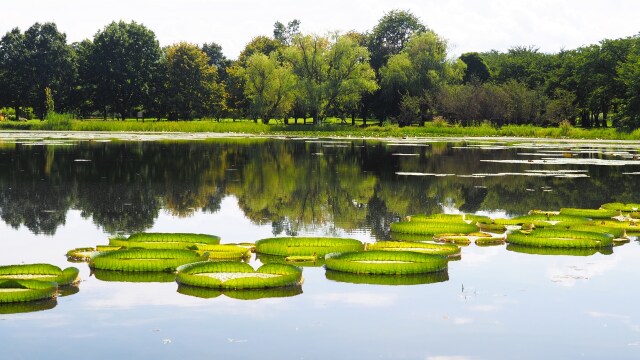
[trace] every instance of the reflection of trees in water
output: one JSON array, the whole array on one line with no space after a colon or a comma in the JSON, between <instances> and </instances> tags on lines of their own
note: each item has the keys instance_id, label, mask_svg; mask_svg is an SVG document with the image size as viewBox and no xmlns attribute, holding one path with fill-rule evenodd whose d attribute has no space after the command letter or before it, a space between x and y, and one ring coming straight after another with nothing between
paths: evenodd
<instances>
[{"instance_id":1,"label":"reflection of trees in water","mask_svg":"<svg viewBox=\"0 0 640 360\"><path fill-rule=\"evenodd\" d=\"M481 159L510 159L518 156L516 150L490 152L478 149L455 150L451 144L434 144L429 147L394 147L374 142L366 145L360 140L344 144L327 144L299 141L226 141L168 142L80 143L72 147L20 146L0 150L0 218L12 227L25 226L33 232L51 234L64 222L67 210L75 207L109 233L142 231L151 227L162 208L177 216L189 216L198 211L213 213L219 210L222 199L229 194L235 196L247 217L257 224L271 224L273 234L295 235L310 229L320 229L329 235L342 230L370 229L376 238L388 238L389 223L408 214L441 212L445 205L467 212L500 209L510 214L520 214L532 209L558 209L562 207L596 207L608 201L639 201L633 176L622 175L619 167L589 167L590 179L567 179L518 176L471 178L452 176L399 176L397 172L467 175L483 173L516 172L543 168L525 164L503 164L480 162ZM415 156L398 156L397 153L411 153ZM92 162L77 162L76 159L90 159Z\"/></svg>"}]
</instances>

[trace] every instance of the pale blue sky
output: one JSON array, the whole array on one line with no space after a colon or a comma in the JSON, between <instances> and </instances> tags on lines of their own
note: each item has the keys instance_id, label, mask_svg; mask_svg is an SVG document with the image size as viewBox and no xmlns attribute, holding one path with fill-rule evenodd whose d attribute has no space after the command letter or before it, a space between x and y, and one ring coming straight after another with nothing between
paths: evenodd
<instances>
[{"instance_id":1,"label":"pale blue sky","mask_svg":"<svg viewBox=\"0 0 640 360\"><path fill-rule=\"evenodd\" d=\"M220 44L228 57L235 58L247 42L256 35L271 35L274 21L285 22L295 18L302 20L302 31L324 34L328 31L370 30L387 11L397 8L411 10L428 26L450 42L453 55L468 51L504 50L516 45L535 45L545 52L555 52L563 48L570 49L597 42L602 39L624 37L640 33L640 1L636 0L385 0L186 0L113 0L109 1L75 0L4 0L2 6L0 29L1 35L15 26L25 30L35 22L54 21L71 42L93 37L95 33L113 20L134 20L154 30L162 46L181 41L199 43L215 41Z\"/></svg>"}]
</instances>

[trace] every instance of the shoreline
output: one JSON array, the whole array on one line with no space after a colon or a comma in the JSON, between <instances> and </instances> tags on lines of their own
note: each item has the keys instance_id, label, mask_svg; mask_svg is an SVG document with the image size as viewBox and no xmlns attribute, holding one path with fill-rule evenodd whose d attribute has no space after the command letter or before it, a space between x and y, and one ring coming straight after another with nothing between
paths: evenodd
<instances>
[{"instance_id":1,"label":"shoreline","mask_svg":"<svg viewBox=\"0 0 640 360\"><path fill-rule=\"evenodd\" d=\"M223 133L217 132L149 132L93 131L61 131L39 130L0 130L0 140L56 140L105 141L109 140L126 141L163 141L167 140L186 141L194 141L216 139L248 139L279 139L284 140L307 139L373 140L378 141L421 142L445 142L468 141L482 141L505 142L522 141L556 143L577 143L622 144L636 144L640 146L640 140L590 139L556 138L501 136L406 136L399 137L389 136L376 137L372 136L359 136L328 134L316 134L318 133L285 135L279 134L258 134L227 132Z\"/></svg>"}]
</instances>

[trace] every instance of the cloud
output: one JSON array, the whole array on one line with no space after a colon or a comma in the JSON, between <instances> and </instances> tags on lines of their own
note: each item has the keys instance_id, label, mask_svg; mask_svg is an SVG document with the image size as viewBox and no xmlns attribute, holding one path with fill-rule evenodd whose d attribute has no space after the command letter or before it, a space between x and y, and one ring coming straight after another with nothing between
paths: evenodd
<instances>
[{"instance_id":1,"label":"cloud","mask_svg":"<svg viewBox=\"0 0 640 360\"><path fill-rule=\"evenodd\" d=\"M66 32L70 41L80 41L93 35L111 21L123 20L143 23L155 32L163 46L180 41L199 43L214 41L222 45L226 55L235 58L251 38L258 35L271 35L275 21L287 22L293 19L300 19L302 31L321 34L333 30L349 31L353 29L362 32L371 30L385 13L393 9L409 9L430 28L449 40L455 54L470 51L504 50L517 45L537 45L545 52L556 52L563 48L573 48L594 43L606 38L620 38L638 33L636 14L640 12L640 2L633 0L563 0L525 0L519 1L497 0L478 1L474 0L452 0L444 2L433 0L400 0L392 2L381 0L302 2L291 0L273 0L268 2L255 0L218 1L186 0L179 2L167 0L117 0L93 3L89 7L84 0L71 0L48 2L37 0L25 0L3 3L4 14L13 14L0 24L0 34L17 26L24 30L36 22L55 21L60 30Z\"/></svg>"}]
</instances>

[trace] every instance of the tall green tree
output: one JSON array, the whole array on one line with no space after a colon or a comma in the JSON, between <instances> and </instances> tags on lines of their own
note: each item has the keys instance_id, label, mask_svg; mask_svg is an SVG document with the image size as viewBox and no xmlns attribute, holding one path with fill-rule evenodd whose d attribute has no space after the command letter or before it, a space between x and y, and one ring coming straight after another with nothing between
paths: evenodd
<instances>
[{"instance_id":1,"label":"tall green tree","mask_svg":"<svg viewBox=\"0 0 640 360\"><path fill-rule=\"evenodd\" d=\"M486 82L490 77L490 73L488 68L482 57L479 53L475 52L468 52L470 53L465 53L460 56L460 60L466 64L466 67L463 78L463 82L466 84L475 81L482 83Z\"/></svg>"},{"instance_id":2,"label":"tall green tree","mask_svg":"<svg viewBox=\"0 0 640 360\"><path fill-rule=\"evenodd\" d=\"M419 33L425 32L427 29L417 16L408 11L402 10L392 10L382 17L369 35L368 45L368 49L371 55L371 65L376 71L386 64L387 60L392 56L400 53L413 35Z\"/></svg>"},{"instance_id":3,"label":"tall green tree","mask_svg":"<svg viewBox=\"0 0 640 360\"><path fill-rule=\"evenodd\" d=\"M223 86L217 82L217 67L208 64L209 58L198 46L182 42L171 46L166 51L167 77L168 83L167 88L167 104L170 118L189 119L211 115L220 111L223 105L224 95Z\"/></svg>"},{"instance_id":4,"label":"tall green tree","mask_svg":"<svg viewBox=\"0 0 640 360\"><path fill-rule=\"evenodd\" d=\"M68 87L72 84L73 70L73 61L72 50L66 41L66 35L58 31L54 23L35 24L26 31L24 36L27 67L26 79L31 88L29 92L29 102L35 110L38 117L43 120L46 115L47 107L46 89L48 88L52 97L58 105L58 109L65 110L66 104L61 100L68 97Z\"/></svg>"},{"instance_id":5,"label":"tall green tree","mask_svg":"<svg viewBox=\"0 0 640 360\"><path fill-rule=\"evenodd\" d=\"M331 39L314 35L296 36L293 45L285 50L285 56L292 65L294 72L298 78L298 89L301 99L308 110L316 125L320 125L329 113L338 106L340 102L347 98L359 98L364 93L371 93L377 89L374 73L368 62L369 54L366 48L355 43L350 36L335 36Z\"/></svg>"},{"instance_id":6,"label":"tall green tree","mask_svg":"<svg viewBox=\"0 0 640 360\"><path fill-rule=\"evenodd\" d=\"M29 84L27 80L28 73L27 68L27 54L25 46L25 39L24 34L17 28L15 28L5 34L0 41L0 106L5 107L5 106L15 108L16 119L20 117L20 108L25 105L29 89Z\"/></svg>"},{"instance_id":7,"label":"tall green tree","mask_svg":"<svg viewBox=\"0 0 640 360\"><path fill-rule=\"evenodd\" d=\"M300 34L299 28L301 23L299 19L294 19L286 25L278 21L274 24L273 37L274 39L284 45L290 45L292 42L294 37Z\"/></svg>"},{"instance_id":8,"label":"tall green tree","mask_svg":"<svg viewBox=\"0 0 640 360\"><path fill-rule=\"evenodd\" d=\"M388 63L380 70L382 91L386 100L393 105L393 116L398 116L402 101L416 102L413 98L418 98L420 119L415 119L423 121L433 114L436 96L440 88L446 84L453 84L461 82L466 65L460 60L455 61L447 58L448 43L432 31L427 31L416 35L409 41L402 52L389 58Z\"/></svg>"},{"instance_id":9,"label":"tall green tree","mask_svg":"<svg viewBox=\"0 0 640 360\"><path fill-rule=\"evenodd\" d=\"M254 119L261 118L264 123L268 123L270 119L287 115L293 105L295 98L294 89L295 91L296 80L289 64L280 64L275 53L269 56L259 53L251 55L247 61L247 65L243 72L246 81L245 94L250 102L250 114L253 114Z\"/></svg>"},{"instance_id":10,"label":"tall green tree","mask_svg":"<svg viewBox=\"0 0 640 360\"><path fill-rule=\"evenodd\" d=\"M148 100L154 77L158 74L158 69L161 58L161 50L154 33L144 26L135 22L128 23L122 21L111 23L95 35L90 60L91 80L95 85L94 103L106 114L109 109L121 119L131 115L134 108L140 108Z\"/></svg>"}]
</instances>

